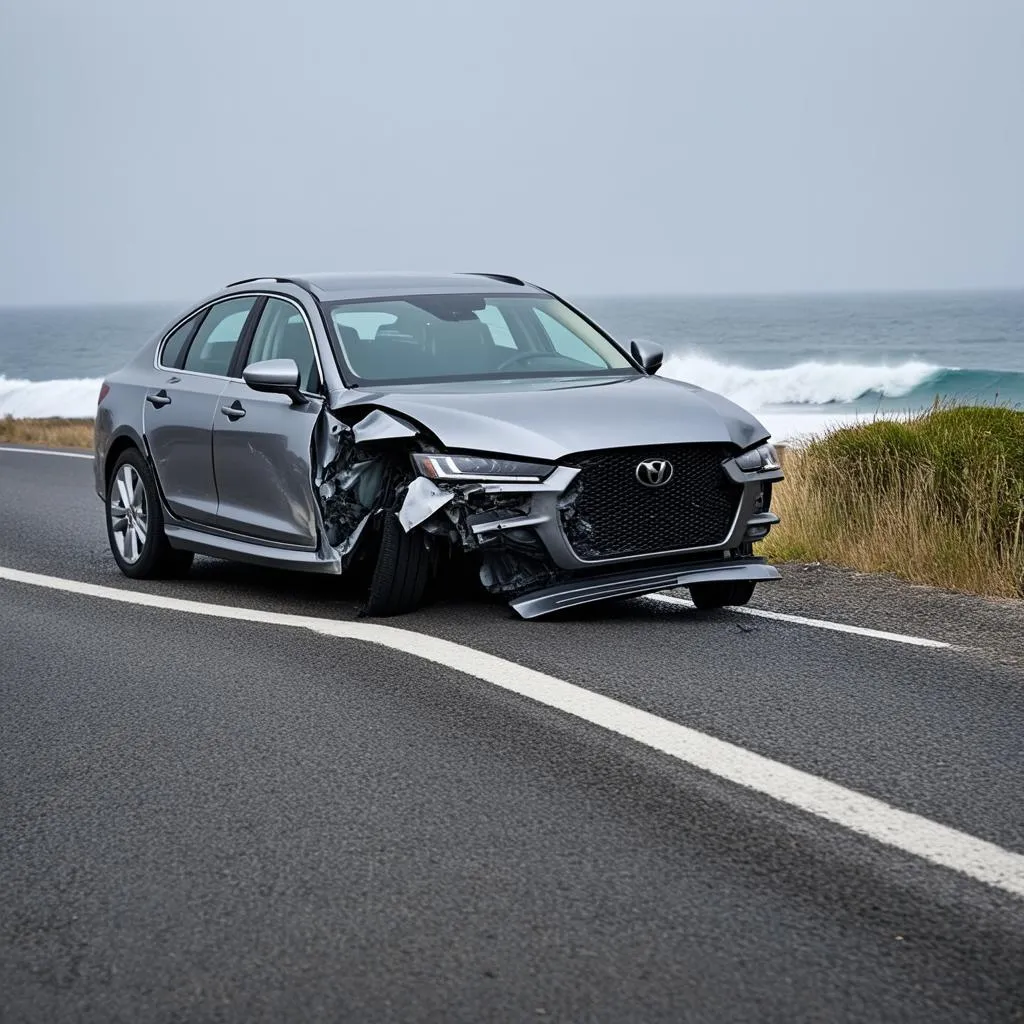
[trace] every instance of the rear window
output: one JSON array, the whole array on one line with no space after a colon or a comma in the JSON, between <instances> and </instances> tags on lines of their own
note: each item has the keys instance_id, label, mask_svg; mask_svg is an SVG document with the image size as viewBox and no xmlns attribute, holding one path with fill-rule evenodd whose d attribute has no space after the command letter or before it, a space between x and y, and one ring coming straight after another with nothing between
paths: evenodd
<instances>
[{"instance_id":1,"label":"rear window","mask_svg":"<svg viewBox=\"0 0 1024 1024\"><path fill-rule=\"evenodd\" d=\"M189 318L169 335L164 345L160 361L164 367L182 370L188 343L194 331L205 315L206 309Z\"/></svg>"},{"instance_id":2,"label":"rear window","mask_svg":"<svg viewBox=\"0 0 1024 1024\"><path fill-rule=\"evenodd\" d=\"M183 368L187 371L226 376L231 365L235 349L256 299L254 295L220 302L210 307L188 348Z\"/></svg>"}]
</instances>

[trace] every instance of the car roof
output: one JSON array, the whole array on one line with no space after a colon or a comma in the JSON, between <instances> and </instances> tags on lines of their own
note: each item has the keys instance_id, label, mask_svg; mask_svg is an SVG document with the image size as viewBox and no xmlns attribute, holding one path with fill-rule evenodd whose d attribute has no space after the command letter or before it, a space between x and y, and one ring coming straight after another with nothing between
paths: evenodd
<instances>
[{"instance_id":1,"label":"car roof","mask_svg":"<svg viewBox=\"0 0 1024 1024\"><path fill-rule=\"evenodd\" d=\"M226 289L268 281L293 284L309 292L317 298L324 301L412 294L477 293L497 294L538 293L542 290L512 275L480 273L416 273L412 272L336 273L319 272L293 275L271 275L232 282Z\"/></svg>"}]
</instances>

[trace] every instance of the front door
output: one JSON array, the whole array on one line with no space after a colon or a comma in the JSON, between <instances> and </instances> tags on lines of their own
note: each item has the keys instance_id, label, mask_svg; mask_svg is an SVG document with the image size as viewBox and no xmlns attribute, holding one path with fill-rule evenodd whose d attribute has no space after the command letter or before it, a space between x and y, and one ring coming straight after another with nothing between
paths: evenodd
<instances>
[{"instance_id":1,"label":"front door","mask_svg":"<svg viewBox=\"0 0 1024 1024\"><path fill-rule=\"evenodd\" d=\"M286 396L253 391L241 380L231 380L219 398L213 434L213 459L219 501L217 518L219 527L260 540L313 549L317 546L317 520L312 478L312 434L323 405L320 376L311 339L303 314L297 306L282 298L268 298L253 335L244 365L274 358L293 358L300 370L300 386L309 400L298 406Z\"/></svg>"},{"instance_id":2,"label":"front door","mask_svg":"<svg viewBox=\"0 0 1024 1024\"><path fill-rule=\"evenodd\" d=\"M144 429L160 487L171 512L181 519L211 524L216 522L218 502L213 465L212 434L221 394L228 383L228 371L236 348L257 298L250 296L222 301L193 316L167 338L157 360L163 372L145 396Z\"/></svg>"}]
</instances>

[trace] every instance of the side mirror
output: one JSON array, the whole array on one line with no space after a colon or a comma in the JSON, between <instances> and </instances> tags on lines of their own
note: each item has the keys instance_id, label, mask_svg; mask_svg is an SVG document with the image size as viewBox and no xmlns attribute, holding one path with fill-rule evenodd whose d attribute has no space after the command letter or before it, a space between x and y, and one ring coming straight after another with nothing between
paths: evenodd
<instances>
[{"instance_id":1,"label":"side mirror","mask_svg":"<svg viewBox=\"0 0 1024 1024\"><path fill-rule=\"evenodd\" d=\"M630 352L634 360L639 363L646 373L654 376L663 364L664 352L661 347L651 342L640 340L633 340L630 344Z\"/></svg>"},{"instance_id":2,"label":"side mirror","mask_svg":"<svg viewBox=\"0 0 1024 1024\"><path fill-rule=\"evenodd\" d=\"M290 358L281 358L261 361L251 364L243 369L242 375L246 384L254 391L285 394L289 396L294 404L303 405L308 401L299 388L300 374L296 361Z\"/></svg>"}]
</instances>

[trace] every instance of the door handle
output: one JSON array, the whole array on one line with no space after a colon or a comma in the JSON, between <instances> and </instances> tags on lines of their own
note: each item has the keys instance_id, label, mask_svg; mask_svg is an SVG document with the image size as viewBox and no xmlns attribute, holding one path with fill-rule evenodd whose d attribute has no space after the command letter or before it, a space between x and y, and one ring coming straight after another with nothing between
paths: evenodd
<instances>
[{"instance_id":1,"label":"door handle","mask_svg":"<svg viewBox=\"0 0 1024 1024\"><path fill-rule=\"evenodd\" d=\"M237 400L229 406L222 406L220 410L230 420L235 421L245 416L246 412L240 401Z\"/></svg>"},{"instance_id":2,"label":"door handle","mask_svg":"<svg viewBox=\"0 0 1024 1024\"><path fill-rule=\"evenodd\" d=\"M160 408L171 403L172 399L167 395L166 390L162 389L154 394L148 394L145 399L156 408Z\"/></svg>"}]
</instances>

